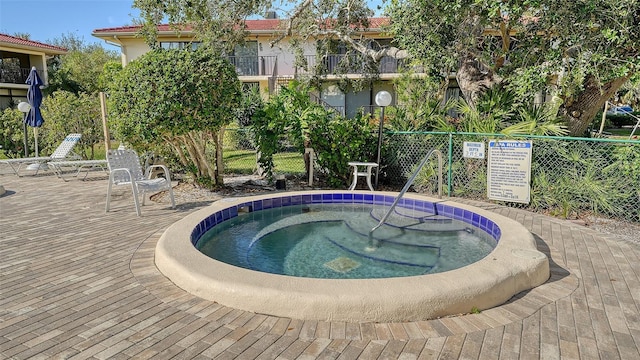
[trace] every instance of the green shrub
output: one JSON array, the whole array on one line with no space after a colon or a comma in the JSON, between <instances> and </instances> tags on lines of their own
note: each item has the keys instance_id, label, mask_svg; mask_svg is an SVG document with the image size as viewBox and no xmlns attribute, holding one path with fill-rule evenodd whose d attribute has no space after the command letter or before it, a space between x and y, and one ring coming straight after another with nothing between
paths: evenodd
<instances>
[{"instance_id":1,"label":"green shrub","mask_svg":"<svg viewBox=\"0 0 640 360\"><path fill-rule=\"evenodd\" d=\"M7 108L0 113L0 143L4 156L9 158L13 158L24 155L24 137L23 122L24 114L16 109ZM34 139L32 133L28 137L28 141L29 149L34 149Z\"/></svg>"},{"instance_id":2,"label":"green shrub","mask_svg":"<svg viewBox=\"0 0 640 360\"><path fill-rule=\"evenodd\" d=\"M349 180L351 172L347 162L354 161L372 161L376 159L377 141L377 124L371 124L369 115L360 113L354 119L347 119L341 116L318 118L317 121L309 124L309 134L310 142L316 154L316 161L322 172L326 177L328 185L332 187L345 187Z\"/></svg>"}]
</instances>

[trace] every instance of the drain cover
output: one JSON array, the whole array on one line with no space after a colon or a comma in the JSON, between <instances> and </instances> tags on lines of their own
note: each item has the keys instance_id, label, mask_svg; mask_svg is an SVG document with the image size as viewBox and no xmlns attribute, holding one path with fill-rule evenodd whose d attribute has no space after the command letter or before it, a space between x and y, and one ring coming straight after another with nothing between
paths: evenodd
<instances>
[{"instance_id":1,"label":"drain cover","mask_svg":"<svg viewBox=\"0 0 640 360\"><path fill-rule=\"evenodd\" d=\"M340 257L324 264L324 266L336 272L342 273L346 273L360 266L360 263L346 257Z\"/></svg>"}]
</instances>

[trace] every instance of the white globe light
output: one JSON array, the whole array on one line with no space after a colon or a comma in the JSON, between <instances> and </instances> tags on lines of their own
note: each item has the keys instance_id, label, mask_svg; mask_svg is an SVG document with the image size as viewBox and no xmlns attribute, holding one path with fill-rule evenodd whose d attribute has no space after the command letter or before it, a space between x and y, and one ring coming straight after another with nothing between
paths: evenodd
<instances>
[{"instance_id":1,"label":"white globe light","mask_svg":"<svg viewBox=\"0 0 640 360\"><path fill-rule=\"evenodd\" d=\"M31 107L29 103L25 102L20 102L17 107L18 107L18 110L25 113L29 111Z\"/></svg>"},{"instance_id":2,"label":"white globe light","mask_svg":"<svg viewBox=\"0 0 640 360\"><path fill-rule=\"evenodd\" d=\"M381 91L377 93L375 97L375 101L377 105L383 107L388 106L391 104L392 98L391 94L389 92L385 91Z\"/></svg>"}]
</instances>

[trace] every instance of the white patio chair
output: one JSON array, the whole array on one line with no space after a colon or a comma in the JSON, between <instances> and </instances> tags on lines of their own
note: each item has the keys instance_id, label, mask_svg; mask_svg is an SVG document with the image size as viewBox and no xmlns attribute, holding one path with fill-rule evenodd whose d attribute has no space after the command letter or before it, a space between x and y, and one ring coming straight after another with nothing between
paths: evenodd
<instances>
[{"instance_id":1,"label":"white patio chair","mask_svg":"<svg viewBox=\"0 0 640 360\"><path fill-rule=\"evenodd\" d=\"M146 198L145 193L150 192L157 192L168 189L171 200L172 208L175 208L175 200L171 185L170 173L167 167L163 165L153 165L148 167L143 175L143 173L139 157L134 150L109 150L107 153L107 160L109 171L110 171L106 205L106 213L110 208L110 201L112 185L127 185L131 186L137 215L141 216L139 201L138 196L142 195L143 200L143 206ZM159 177L152 179L149 176L154 168L162 168L164 171L164 177Z\"/></svg>"},{"instance_id":2,"label":"white patio chair","mask_svg":"<svg viewBox=\"0 0 640 360\"><path fill-rule=\"evenodd\" d=\"M20 176L19 172L23 165L28 164L45 164L51 161L60 161L75 158L79 158L79 156L72 156L74 155L72 150L81 138L81 134L72 133L66 136L66 137L51 155L44 157L32 157L0 160L0 164L8 164L17 176ZM40 169L40 166L36 166L35 176Z\"/></svg>"}]
</instances>

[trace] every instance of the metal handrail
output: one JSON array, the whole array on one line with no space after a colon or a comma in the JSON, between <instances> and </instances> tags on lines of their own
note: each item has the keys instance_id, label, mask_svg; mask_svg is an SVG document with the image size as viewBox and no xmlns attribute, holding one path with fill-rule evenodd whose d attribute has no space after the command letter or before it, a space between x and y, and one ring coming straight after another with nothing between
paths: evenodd
<instances>
[{"instance_id":1,"label":"metal handrail","mask_svg":"<svg viewBox=\"0 0 640 360\"><path fill-rule=\"evenodd\" d=\"M441 199L442 197L442 179L443 157L442 152L436 149L433 149L427 154L421 163L416 170L409 179L399 194L394 201L390 208L384 216L377 225L370 230L369 235L369 239L372 239L372 233L384 224L400 200L404 195L412 184L415 179L420 171L434 153L438 156L438 198Z\"/></svg>"}]
</instances>

